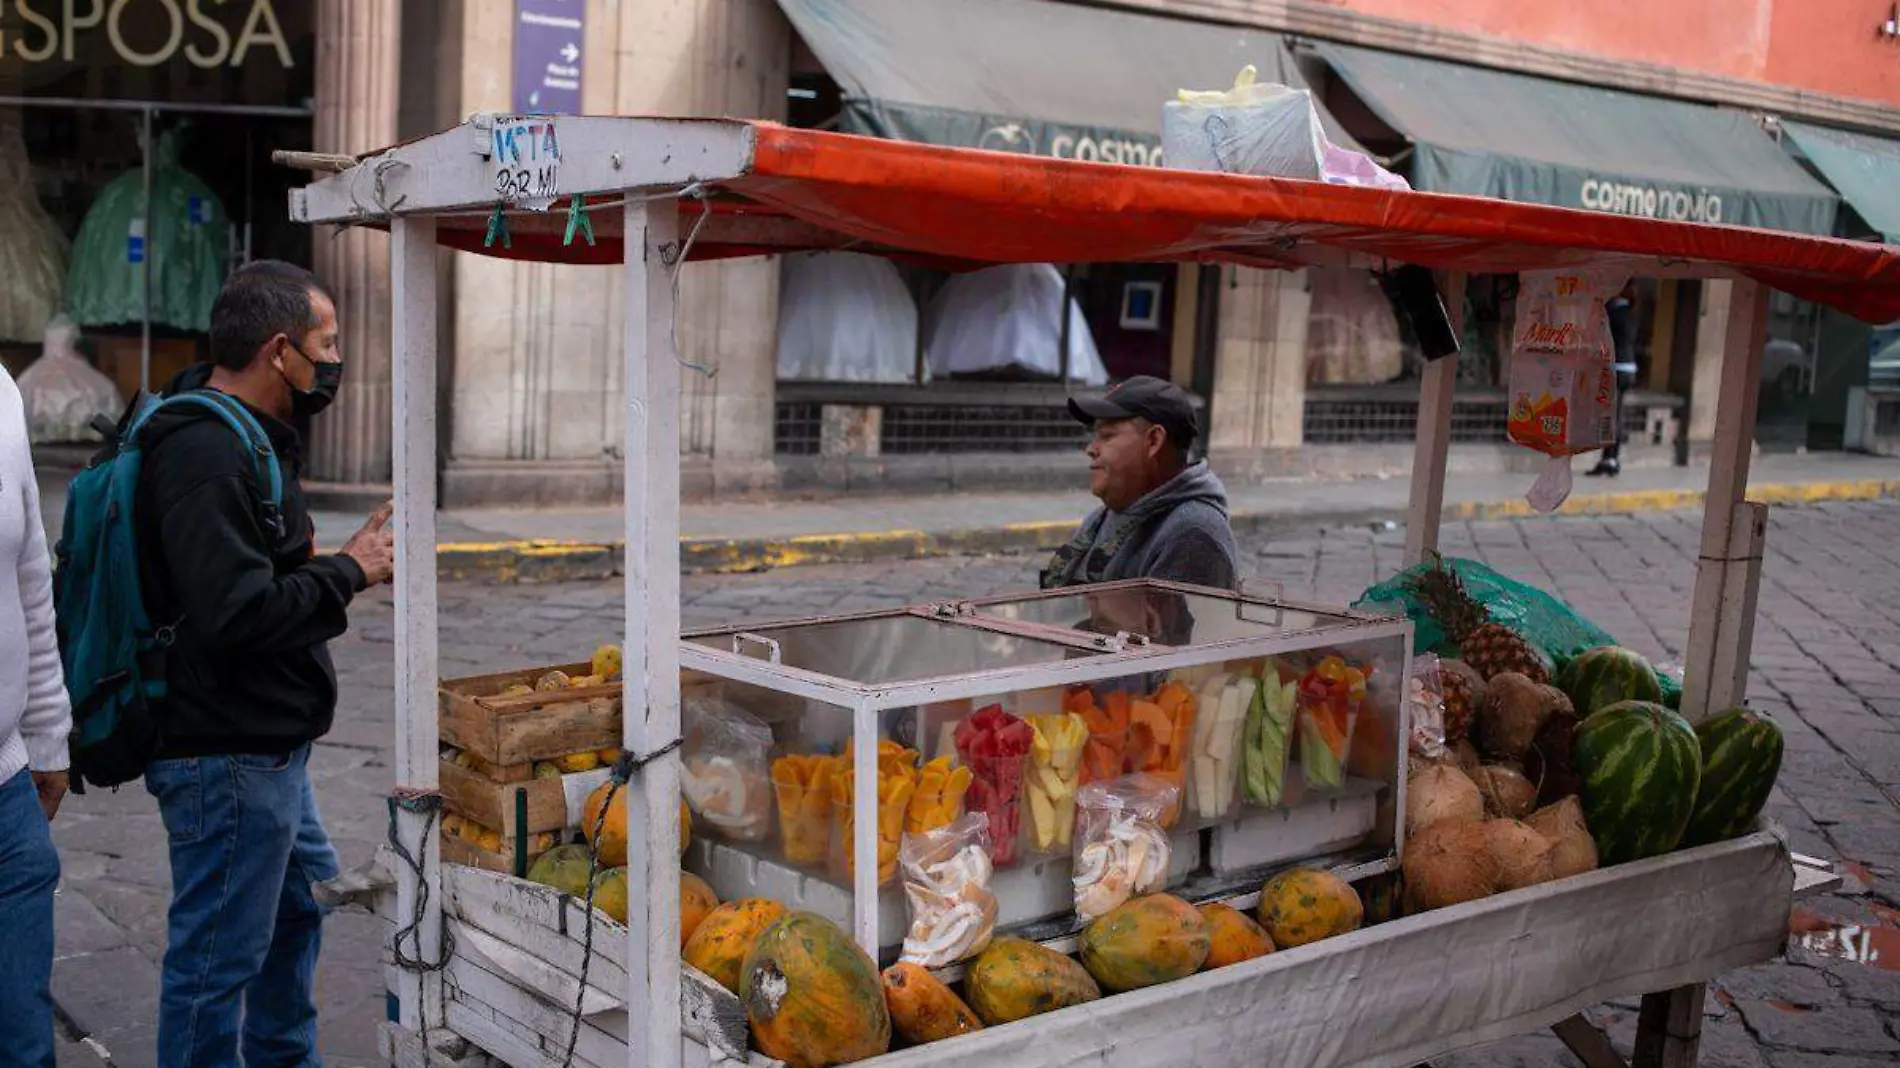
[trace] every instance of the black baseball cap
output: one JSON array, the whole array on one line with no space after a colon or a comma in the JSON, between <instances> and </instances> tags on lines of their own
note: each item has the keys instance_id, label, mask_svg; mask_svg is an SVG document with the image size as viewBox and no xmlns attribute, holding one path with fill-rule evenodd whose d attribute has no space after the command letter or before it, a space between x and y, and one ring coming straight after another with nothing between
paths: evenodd
<instances>
[{"instance_id":1,"label":"black baseball cap","mask_svg":"<svg viewBox=\"0 0 1900 1068\"><path fill-rule=\"evenodd\" d=\"M1185 450L1199 434L1198 418L1186 392L1172 383L1149 376L1134 376L1114 386L1104 395L1097 397L1070 397L1067 403L1073 417L1089 427L1099 420L1117 420L1140 417L1163 427L1176 445Z\"/></svg>"}]
</instances>

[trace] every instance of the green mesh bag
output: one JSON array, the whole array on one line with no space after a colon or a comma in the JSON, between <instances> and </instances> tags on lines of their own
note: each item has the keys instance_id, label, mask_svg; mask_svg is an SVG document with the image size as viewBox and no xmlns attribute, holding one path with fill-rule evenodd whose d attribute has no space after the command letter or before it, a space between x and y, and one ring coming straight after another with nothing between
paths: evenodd
<instances>
[{"instance_id":1,"label":"green mesh bag","mask_svg":"<svg viewBox=\"0 0 1900 1068\"><path fill-rule=\"evenodd\" d=\"M1615 637L1546 592L1503 575L1481 563L1463 558L1444 557L1441 564L1458 575L1470 595L1486 607L1492 621L1508 626L1547 655L1559 669L1583 650L1599 646L1620 644ZM1410 568L1365 590L1351 607L1363 611L1409 618L1414 623L1415 651L1456 656L1456 650L1422 604L1406 588L1407 582L1432 565L1426 564ZM1665 704L1675 708L1680 699L1680 682L1676 672L1657 666Z\"/></svg>"}]
</instances>

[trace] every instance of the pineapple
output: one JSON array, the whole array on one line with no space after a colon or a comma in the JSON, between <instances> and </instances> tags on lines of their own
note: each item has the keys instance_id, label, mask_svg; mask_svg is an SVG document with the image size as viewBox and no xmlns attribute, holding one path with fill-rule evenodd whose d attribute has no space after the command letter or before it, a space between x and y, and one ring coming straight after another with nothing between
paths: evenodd
<instances>
[{"instance_id":1,"label":"pineapple","mask_svg":"<svg viewBox=\"0 0 1900 1068\"><path fill-rule=\"evenodd\" d=\"M1450 746L1467 737L1486 684L1473 668L1461 661L1448 659L1440 661L1440 683L1444 707L1444 718L1443 722L1446 745Z\"/></svg>"},{"instance_id":2,"label":"pineapple","mask_svg":"<svg viewBox=\"0 0 1900 1068\"><path fill-rule=\"evenodd\" d=\"M1433 566L1408 582L1408 591L1424 602L1431 616L1445 632L1447 638L1459 646L1460 658L1488 682L1494 676L1508 672L1520 674L1538 683L1549 683L1549 670L1542 655L1524 637L1508 627L1491 621L1484 605L1469 595L1456 572L1444 566L1442 559L1435 558Z\"/></svg>"}]
</instances>

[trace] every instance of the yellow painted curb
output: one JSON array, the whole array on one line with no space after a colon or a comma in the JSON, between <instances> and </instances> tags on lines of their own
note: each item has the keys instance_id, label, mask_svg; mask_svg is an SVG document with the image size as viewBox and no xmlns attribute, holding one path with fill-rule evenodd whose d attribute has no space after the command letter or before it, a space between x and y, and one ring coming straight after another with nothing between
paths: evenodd
<instances>
[{"instance_id":1,"label":"yellow painted curb","mask_svg":"<svg viewBox=\"0 0 1900 1068\"><path fill-rule=\"evenodd\" d=\"M1539 513L1521 498L1492 501L1468 501L1445 505L1445 517L1472 520L1534 517L1547 514L1566 515L1621 515L1700 508L1706 496L1705 490L1669 489L1574 495L1552 513ZM1750 485L1746 499L1767 504L1805 504L1832 501L1862 501L1900 496L1900 480L1854 480L1806 483L1769 483Z\"/></svg>"},{"instance_id":2,"label":"yellow painted curb","mask_svg":"<svg viewBox=\"0 0 1900 1068\"><path fill-rule=\"evenodd\" d=\"M729 573L792 566L911 559L971 552L1052 549L1066 542L1076 523L1071 519L1000 524L994 527L930 533L913 529L800 535L780 538L680 538L682 564L696 572ZM621 553L623 542L524 539L475 542L449 542L438 545L438 558L474 570L509 576L521 574L523 562L550 577L560 577L566 564L592 574L612 569L603 560ZM1900 480L1869 479L1750 485L1747 499L1773 505L1900 498ZM1624 515L1699 508L1706 492L1692 489L1661 489L1573 495L1553 515ZM1443 515L1448 519L1477 520L1539 517L1522 497L1500 500L1447 503ZM1236 523L1275 517L1252 513L1235 513ZM1313 516L1314 522L1340 521L1333 517Z\"/></svg>"}]
</instances>

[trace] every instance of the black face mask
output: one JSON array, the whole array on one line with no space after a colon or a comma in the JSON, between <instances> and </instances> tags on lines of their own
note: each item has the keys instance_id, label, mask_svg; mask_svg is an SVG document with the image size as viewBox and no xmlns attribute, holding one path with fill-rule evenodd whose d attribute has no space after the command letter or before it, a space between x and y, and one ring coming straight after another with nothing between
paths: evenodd
<instances>
[{"instance_id":1,"label":"black face mask","mask_svg":"<svg viewBox=\"0 0 1900 1068\"><path fill-rule=\"evenodd\" d=\"M296 344L290 347L314 367L314 380L311 390L305 391L292 387L292 413L299 417L310 417L321 413L335 400L343 374L343 365L339 362L319 362L312 360Z\"/></svg>"}]
</instances>

